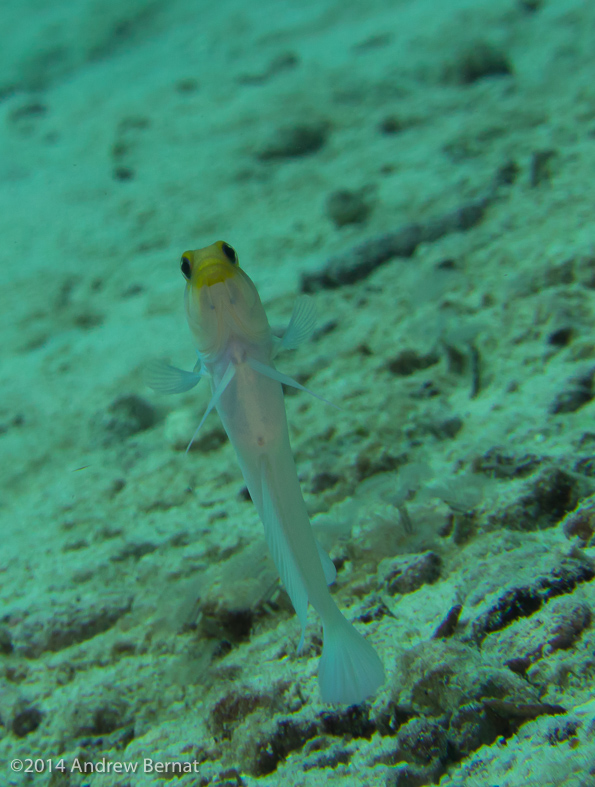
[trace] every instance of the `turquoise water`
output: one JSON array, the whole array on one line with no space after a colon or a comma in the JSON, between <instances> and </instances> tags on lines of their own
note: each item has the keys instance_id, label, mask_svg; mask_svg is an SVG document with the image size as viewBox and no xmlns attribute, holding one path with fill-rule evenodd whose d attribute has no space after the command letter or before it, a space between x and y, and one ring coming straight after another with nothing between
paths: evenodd
<instances>
[{"instance_id":1,"label":"turquoise water","mask_svg":"<svg viewBox=\"0 0 595 787\"><path fill-rule=\"evenodd\" d=\"M160 785L174 773L180 785L587 785L593 783L593 465L594 273L592 208L595 161L595 90L592 77L593 4L576 0L312 2L41 2L6 2L0 10L3 45L0 54L0 333L0 785ZM190 371L197 358L184 313L180 255L221 239L232 245L258 291L275 335L282 335L298 295L309 294L319 316L311 340L275 359L276 367L342 409L286 389L287 420L299 480L315 535L338 569L332 598L381 656L388 679L366 703L350 708L322 703L316 682L323 636L312 608L302 653L296 653L301 629L267 549L263 527L217 414L212 412L187 454L187 446L212 395L207 381L176 397L159 396L145 385L143 370L156 357Z\"/></svg>"}]
</instances>

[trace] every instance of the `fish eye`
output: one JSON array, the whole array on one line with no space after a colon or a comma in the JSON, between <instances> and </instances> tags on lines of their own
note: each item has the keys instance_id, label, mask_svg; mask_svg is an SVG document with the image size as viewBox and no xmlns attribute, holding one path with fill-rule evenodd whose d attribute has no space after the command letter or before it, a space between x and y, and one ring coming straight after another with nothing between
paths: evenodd
<instances>
[{"instance_id":1,"label":"fish eye","mask_svg":"<svg viewBox=\"0 0 595 787\"><path fill-rule=\"evenodd\" d=\"M191 266L189 258L184 254L181 259L181 271L184 277L189 281L191 277Z\"/></svg>"},{"instance_id":2,"label":"fish eye","mask_svg":"<svg viewBox=\"0 0 595 787\"><path fill-rule=\"evenodd\" d=\"M228 244L222 241L221 249L225 255L232 264L238 264L238 257L236 251Z\"/></svg>"}]
</instances>

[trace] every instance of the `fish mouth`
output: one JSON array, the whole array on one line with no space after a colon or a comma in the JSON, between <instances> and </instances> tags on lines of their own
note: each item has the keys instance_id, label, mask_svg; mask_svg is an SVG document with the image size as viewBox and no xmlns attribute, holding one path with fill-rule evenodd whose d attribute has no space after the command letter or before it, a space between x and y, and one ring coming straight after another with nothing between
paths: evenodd
<instances>
[{"instance_id":1,"label":"fish mouth","mask_svg":"<svg viewBox=\"0 0 595 787\"><path fill-rule=\"evenodd\" d=\"M222 283L234 277L236 271L230 264L216 258L208 258L202 261L194 273L194 285L198 290L205 286L210 287L216 284Z\"/></svg>"}]
</instances>

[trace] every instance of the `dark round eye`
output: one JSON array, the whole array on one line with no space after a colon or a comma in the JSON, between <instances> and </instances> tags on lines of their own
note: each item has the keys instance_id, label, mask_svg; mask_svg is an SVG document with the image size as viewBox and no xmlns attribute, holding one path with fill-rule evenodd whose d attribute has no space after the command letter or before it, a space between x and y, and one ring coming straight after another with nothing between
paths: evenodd
<instances>
[{"instance_id":1,"label":"dark round eye","mask_svg":"<svg viewBox=\"0 0 595 787\"><path fill-rule=\"evenodd\" d=\"M227 243L223 242L221 245L221 249L225 255L232 264L238 264L238 257L236 251Z\"/></svg>"},{"instance_id":2,"label":"dark round eye","mask_svg":"<svg viewBox=\"0 0 595 787\"><path fill-rule=\"evenodd\" d=\"M184 255L181 259L181 269L182 273L187 280L190 280L191 276L191 266L190 261L188 257Z\"/></svg>"}]
</instances>

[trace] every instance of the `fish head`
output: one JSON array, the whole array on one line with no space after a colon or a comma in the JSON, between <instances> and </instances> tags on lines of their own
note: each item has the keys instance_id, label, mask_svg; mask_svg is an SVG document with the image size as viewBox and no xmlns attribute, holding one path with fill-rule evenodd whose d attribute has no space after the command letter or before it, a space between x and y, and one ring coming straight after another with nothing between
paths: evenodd
<instances>
[{"instance_id":1,"label":"fish head","mask_svg":"<svg viewBox=\"0 0 595 787\"><path fill-rule=\"evenodd\" d=\"M250 344L260 344L272 341L269 324L256 288L249 276L240 268L237 254L231 245L223 241L218 241L202 249L184 252L181 258L181 271L186 281L185 306L187 319L199 352L206 357L222 352L232 336Z\"/></svg>"}]
</instances>

